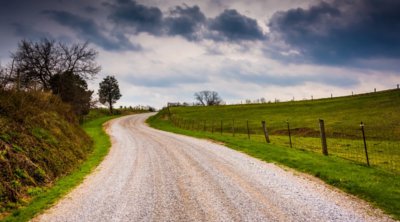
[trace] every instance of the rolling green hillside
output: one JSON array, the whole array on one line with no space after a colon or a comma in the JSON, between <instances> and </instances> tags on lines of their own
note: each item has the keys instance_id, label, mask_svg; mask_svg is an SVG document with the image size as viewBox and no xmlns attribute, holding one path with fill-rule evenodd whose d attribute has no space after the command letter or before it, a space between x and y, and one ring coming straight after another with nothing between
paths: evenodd
<instances>
[{"instance_id":1,"label":"rolling green hillside","mask_svg":"<svg viewBox=\"0 0 400 222\"><path fill-rule=\"evenodd\" d=\"M329 153L340 157L352 160L358 163L366 163L366 157L360 124L363 120L369 157L369 162L372 166L381 167L388 170L400 172L400 90L389 90L380 92L345 97L322 99L318 100L260 104L216 106L205 107L201 106L189 107L170 107L171 119L176 126L190 130L232 134L233 136L253 139L251 140L265 141L261 121L265 120L272 144L289 147L291 141L292 147L321 153L321 147L319 119L324 119ZM291 137L289 141L289 132L287 123L289 123Z\"/></svg>"},{"instance_id":2,"label":"rolling green hillside","mask_svg":"<svg viewBox=\"0 0 400 222\"><path fill-rule=\"evenodd\" d=\"M318 130L318 119L321 118L325 120L325 124L328 131L333 131L334 128L341 129L358 127L360 122L364 121L367 127L372 129L393 128L397 133L395 138L400 138L400 90L388 90L388 91L336 98L323 99L311 101L303 101L260 104L218 106L204 107L200 106L192 107L171 107L171 113L177 117L184 119L215 121L225 120L228 125L233 119L239 122L249 120L249 124L255 127L259 126L261 120L266 120L269 128L272 132L286 129L286 121L288 120L293 128L308 128Z\"/></svg>"}]
</instances>

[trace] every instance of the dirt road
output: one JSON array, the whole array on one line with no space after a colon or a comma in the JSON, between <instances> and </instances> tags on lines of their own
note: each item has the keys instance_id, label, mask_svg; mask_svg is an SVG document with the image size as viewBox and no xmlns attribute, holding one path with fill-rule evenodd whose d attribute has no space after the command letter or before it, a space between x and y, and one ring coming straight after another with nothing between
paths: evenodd
<instances>
[{"instance_id":1,"label":"dirt road","mask_svg":"<svg viewBox=\"0 0 400 222\"><path fill-rule=\"evenodd\" d=\"M149 114L122 117L111 121L107 130L112 137L113 145L109 154L99 167L77 188L55 206L33 221L233 221L391 221L361 201L330 188L318 180L282 169L272 164L268 164L220 145L211 142L165 132L149 128L144 122Z\"/></svg>"}]
</instances>

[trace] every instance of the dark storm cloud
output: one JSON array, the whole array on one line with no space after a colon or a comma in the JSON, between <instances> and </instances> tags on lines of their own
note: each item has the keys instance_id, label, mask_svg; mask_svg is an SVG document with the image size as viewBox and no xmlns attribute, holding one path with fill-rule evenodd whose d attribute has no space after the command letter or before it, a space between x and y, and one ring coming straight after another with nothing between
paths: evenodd
<instances>
[{"instance_id":1,"label":"dark storm cloud","mask_svg":"<svg viewBox=\"0 0 400 222\"><path fill-rule=\"evenodd\" d=\"M107 50L139 50L140 46L135 45L130 42L124 34L120 33L113 33L113 36L110 37L104 34L103 30L96 24L93 20L76 15L69 12L63 11L51 10L47 10L42 12L51 18L55 21L62 25L70 28L78 34L82 38L89 41L94 43Z\"/></svg>"},{"instance_id":2,"label":"dark storm cloud","mask_svg":"<svg viewBox=\"0 0 400 222\"><path fill-rule=\"evenodd\" d=\"M98 11L98 9L92 6L87 6L83 8L85 12L89 13L93 13Z\"/></svg>"},{"instance_id":3,"label":"dark storm cloud","mask_svg":"<svg viewBox=\"0 0 400 222\"><path fill-rule=\"evenodd\" d=\"M219 36L216 38L222 37L232 41L251 40L260 40L264 39L264 35L261 29L256 20L240 14L236 10L232 9L228 9L223 11L220 15L210 21L209 26L210 30L218 32Z\"/></svg>"},{"instance_id":4,"label":"dark storm cloud","mask_svg":"<svg viewBox=\"0 0 400 222\"><path fill-rule=\"evenodd\" d=\"M12 23L11 25L14 30L15 35L22 38L28 38L32 40L39 40L46 37L51 38L52 36L48 33L36 30L30 26L24 24L18 23Z\"/></svg>"},{"instance_id":5,"label":"dark storm cloud","mask_svg":"<svg viewBox=\"0 0 400 222\"><path fill-rule=\"evenodd\" d=\"M160 34L162 27L163 15L160 9L156 7L150 7L139 4L134 1L128 0L119 0L114 4L107 4L113 10L109 18L116 23L119 24L130 26L135 28L137 32L148 32L154 34Z\"/></svg>"},{"instance_id":6,"label":"dark storm cloud","mask_svg":"<svg viewBox=\"0 0 400 222\"><path fill-rule=\"evenodd\" d=\"M339 64L354 65L354 62L360 59L400 59L400 1L396 0L358 0L354 1L336 0L327 2L322 2L307 9L298 8L282 12L275 13L269 24L272 34L277 35L290 45L298 50L312 61L318 63L335 65Z\"/></svg>"},{"instance_id":7,"label":"dark storm cloud","mask_svg":"<svg viewBox=\"0 0 400 222\"><path fill-rule=\"evenodd\" d=\"M182 7L178 6L171 11L171 15L165 19L164 23L166 27L167 33L170 35L180 35L188 39L193 40L198 39L200 36L196 35L205 23L206 19L205 15L203 14L198 6L189 7L187 6Z\"/></svg>"},{"instance_id":8,"label":"dark storm cloud","mask_svg":"<svg viewBox=\"0 0 400 222\"><path fill-rule=\"evenodd\" d=\"M133 29L136 33L145 32L158 36L168 35L172 36L179 35L190 40L200 40L204 38L208 38L219 41L240 41L244 40L248 41L261 40L265 37L261 29L256 20L245 16L233 9L224 11L215 18L207 18L197 5L191 7L186 5L182 6L177 6L170 10L169 15L164 15L162 11L157 7L148 6L142 5L132 0L119 0L114 4L106 3L105 5L111 9L111 13L109 17L115 24Z\"/></svg>"}]
</instances>

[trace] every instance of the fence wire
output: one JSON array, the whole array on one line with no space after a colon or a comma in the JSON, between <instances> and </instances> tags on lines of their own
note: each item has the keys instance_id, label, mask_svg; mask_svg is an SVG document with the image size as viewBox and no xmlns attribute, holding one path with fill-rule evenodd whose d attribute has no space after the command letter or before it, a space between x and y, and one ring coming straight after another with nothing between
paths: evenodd
<instances>
[{"instance_id":1,"label":"fence wire","mask_svg":"<svg viewBox=\"0 0 400 222\"><path fill-rule=\"evenodd\" d=\"M328 150L328 154L352 161L358 164L367 164L367 153L370 166L377 167L395 172L400 174L400 124L388 123L383 123L381 128L370 128L365 124L365 144L360 124L355 122L353 127L344 127L337 123L333 125L325 123L326 138ZM264 131L260 121L237 119L183 119L172 115L171 120L175 126L185 129L200 132L233 136L238 138L262 142L266 141ZM319 153L322 155L320 129L316 119L315 125L306 126L286 121L278 122L266 122L266 126L271 144Z\"/></svg>"}]
</instances>

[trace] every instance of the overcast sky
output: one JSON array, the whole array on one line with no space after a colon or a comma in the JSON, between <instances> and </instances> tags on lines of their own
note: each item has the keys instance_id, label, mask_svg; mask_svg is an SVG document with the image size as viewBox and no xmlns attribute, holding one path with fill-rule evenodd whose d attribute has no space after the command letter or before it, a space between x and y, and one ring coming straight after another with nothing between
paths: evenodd
<instances>
[{"instance_id":1,"label":"overcast sky","mask_svg":"<svg viewBox=\"0 0 400 222\"><path fill-rule=\"evenodd\" d=\"M106 0L102 1L54 0L16 0L10 1L0 0L0 60L3 65L9 62L9 56L16 48L21 39L37 40L46 37L69 43L88 41L99 53L97 61L103 68L95 80L89 83L90 88L97 92L98 82L107 75L115 75L119 82L122 96L117 105L150 105L159 108L170 102L194 102L193 93L203 90L213 90L218 92L227 103L239 103L247 99L253 100L263 97L272 101L276 98L282 100L326 97L358 93L393 88L400 82L400 0L340 0L324 1L302 0L249 0L245 1L225 0Z\"/></svg>"}]
</instances>

